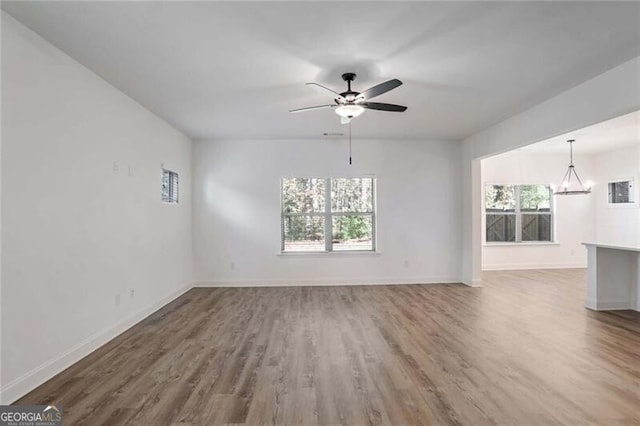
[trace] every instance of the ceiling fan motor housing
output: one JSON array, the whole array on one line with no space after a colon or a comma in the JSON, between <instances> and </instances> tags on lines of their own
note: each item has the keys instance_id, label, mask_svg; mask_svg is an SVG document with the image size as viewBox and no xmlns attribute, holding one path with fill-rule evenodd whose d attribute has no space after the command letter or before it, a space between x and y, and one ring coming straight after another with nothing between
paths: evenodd
<instances>
[{"instance_id":1,"label":"ceiling fan motor housing","mask_svg":"<svg viewBox=\"0 0 640 426\"><path fill-rule=\"evenodd\" d=\"M350 73L346 73L342 74L342 79L347 82L348 86L348 90L345 92L339 94L348 102L351 102L355 100L355 99L359 93L351 90L351 82L355 80L356 78L356 74L354 73L348 72Z\"/></svg>"},{"instance_id":2,"label":"ceiling fan motor housing","mask_svg":"<svg viewBox=\"0 0 640 426\"><path fill-rule=\"evenodd\" d=\"M350 72L348 73L343 73L342 75L342 79L345 81L350 82L355 80L356 76L356 74L354 73L350 73Z\"/></svg>"}]
</instances>

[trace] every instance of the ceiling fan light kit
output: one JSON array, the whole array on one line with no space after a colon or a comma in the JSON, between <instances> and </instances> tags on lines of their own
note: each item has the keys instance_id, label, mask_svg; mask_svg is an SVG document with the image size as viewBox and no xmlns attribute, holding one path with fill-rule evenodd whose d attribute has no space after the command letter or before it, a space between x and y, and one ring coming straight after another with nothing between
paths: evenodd
<instances>
[{"instance_id":1,"label":"ceiling fan light kit","mask_svg":"<svg viewBox=\"0 0 640 426\"><path fill-rule=\"evenodd\" d=\"M591 193L591 188L583 183L575 169L573 162L573 146L574 138L567 141L570 145L570 162L567 170L560 184L554 193L554 195L582 195Z\"/></svg>"},{"instance_id":2,"label":"ceiling fan light kit","mask_svg":"<svg viewBox=\"0 0 640 426\"><path fill-rule=\"evenodd\" d=\"M347 105L342 105L338 106L335 110L336 114L340 115L341 117L352 118L357 117L364 112L364 107L357 105L345 104Z\"/></svg>"}]
</instances>

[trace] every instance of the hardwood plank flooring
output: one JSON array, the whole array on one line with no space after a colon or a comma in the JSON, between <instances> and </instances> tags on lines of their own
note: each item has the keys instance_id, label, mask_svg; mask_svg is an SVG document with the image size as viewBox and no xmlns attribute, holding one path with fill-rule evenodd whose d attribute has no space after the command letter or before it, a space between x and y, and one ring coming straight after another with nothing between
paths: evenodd
<instances>
[{"instance_id":1,"label":"hardwood plank flooring","mask_svg":"<svg viewBox=\"0 0 640 426\"><path fill-rule=\"evenodd\" d=\"M609 313L587 311L584 307L585 270L485 272L483 289L457 285L249 288L195 288L19 400L18 404L62 404L66 424L212 425L225 423L317 425L333 424L536 425L625 425L640 424L640 313L629 311Z\"/></svg>"}]
</instances>

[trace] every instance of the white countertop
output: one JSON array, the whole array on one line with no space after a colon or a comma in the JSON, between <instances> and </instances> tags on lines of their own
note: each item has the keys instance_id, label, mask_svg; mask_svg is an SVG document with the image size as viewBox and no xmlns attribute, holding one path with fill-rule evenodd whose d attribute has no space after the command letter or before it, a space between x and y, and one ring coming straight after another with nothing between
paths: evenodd
<instances>
[{"instance_id":1,"label":"white countertop","mask_svg":"<svg viewBox=\"0 0 640 426\"><path fill-rule=\"evenodd\" d=\"M635 246L626 246L614 244L604 243L586 242L581 243L586 246L593 246L603 248L614 249L628 251L640 252L640 247Z\"/></svg>"}]
</instances>

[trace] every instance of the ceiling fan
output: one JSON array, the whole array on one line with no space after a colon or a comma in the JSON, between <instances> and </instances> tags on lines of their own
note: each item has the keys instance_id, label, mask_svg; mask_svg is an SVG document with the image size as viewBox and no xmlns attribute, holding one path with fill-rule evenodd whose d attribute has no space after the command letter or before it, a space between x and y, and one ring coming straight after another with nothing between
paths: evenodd
<instances>
[{"instance_id":1,"label":"ceiling fan","mask_svg":"<svg viewBox=\"0 0 640 426\"><path fill-rule=\"evenodd\" d=\"M385 103L369 102L370 99L385 93L401 85L401 81L397 79L390 80L372 87L363 92L356 92L351 89L351 83L356 77L356 73L343 73L342 78L348 85L347 91L339 93L318 83L305 83L308 85L314 85L326 90L337 96L334 99L335 104L322 105L296 109L288 111L291 113L295 113L308 111L325 108L335 108L335 112L341 116L341 123L346 124L350 122L352 118L356 117L362 114L366 109L395 112L403 112L408 108L405 106Z\"/></svg>"}]
</instances>

